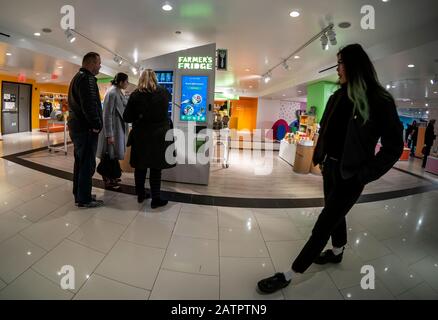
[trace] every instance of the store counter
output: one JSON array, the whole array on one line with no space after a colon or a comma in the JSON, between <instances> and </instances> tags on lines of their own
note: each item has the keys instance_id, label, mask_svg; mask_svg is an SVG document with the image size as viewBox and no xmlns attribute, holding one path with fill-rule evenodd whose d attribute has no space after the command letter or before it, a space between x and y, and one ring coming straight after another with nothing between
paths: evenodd
<instances>
[{"instance_id":1,"label":"store counter","mask_svg":"<svg viewBox=\"0 0 438 320\"><path fill-rule=\"evenodd\" d=\"M429 156L427 160L427 162L426 166L425 171L431 173L438 175L438 159L437 157Z\"/></svg>"},{"instance_id":2,"label":"store counter","mask_svg":"<svg viewBox=\"0 0 438 320\"><path fill-rule=\"evenodd\" d=\"M41 132L47 132L49 131L50 133L59 132L63 132L65 128L64 129L64 125L62 122L56 123L52 122L51 121L50 126L48 122L53 119L49 118L45 118L47 119L39 119L39 127Z\"/></svg>"},{"instance_id":3,"label":"store counter","mask_svg":"<svg viewBox=\"0 0 438 320\"><path fill-rule=\"evenodd\" d=\"M290 143L286 140L281 140L280 144L279 157L288 163L292 166L294 166L295 159L297 147L295 143Z\"/></svg>"}]
</instances>

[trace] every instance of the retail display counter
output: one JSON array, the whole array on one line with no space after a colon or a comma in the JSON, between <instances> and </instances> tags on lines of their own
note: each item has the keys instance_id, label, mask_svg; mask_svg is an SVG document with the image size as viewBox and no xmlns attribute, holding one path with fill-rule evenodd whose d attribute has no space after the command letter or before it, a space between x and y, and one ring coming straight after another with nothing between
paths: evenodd
<instances>
[{"instance_id":1,"label":"retail display counter","mask_svg":"<svg viewBox=\"0 0 438 320\"><path fill-rule=\"evenodd\" d=\"M41 132L47 132L49 131L50 133L59 132L63 132L64 130L64 124L61 122L58 123L50 122L50 126L49 124L50 118L46 119L39 119L39 127Z\"/></svg>"},{"instance_id":2,"label":"retail display counter","mask_svg":"<svg viewBox=\"0 0 438 320\"><path fill-rule=\"evenodd\" d=\"M431 173L438 175L438 158L433 156L429 156L427 160L427 162L426 166L425 171Z\"/></svg>"},{"instance_id":3,"label":"retail display counter","mask_svg":"<svg viewBox=\"0 0 438 320\"><path fill-rule=\"evenodd\" d=\"M288 163L292 166L294 166L295 159L297 147L295 143L290 143L286 140L282 140L280 143L280 147L279 154L280 158L287 162Z\"/></svg>"},{"instance_id":4,"label":"retail display counter","mask_svg":"<svg viewBox=\"0 0 438 320\"><path fill-rule=\"evenodd\" d=\"M294 169L294 172L302 174L306 174L310 173L312 164L312 160L315 146L307 146L300 144L298 144L296 152L296 156L293 171Z\"/></svg>"}]
</instances>

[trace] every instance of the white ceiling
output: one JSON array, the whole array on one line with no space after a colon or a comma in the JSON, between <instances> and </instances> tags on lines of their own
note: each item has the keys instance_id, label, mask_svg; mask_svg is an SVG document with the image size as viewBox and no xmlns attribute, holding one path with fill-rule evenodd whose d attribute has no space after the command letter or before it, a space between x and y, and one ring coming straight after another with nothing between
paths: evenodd
<instances>
[{"instance_id":1,"label":"white ceiling","mask_svg":"<svg viewBox=\"0 0 438 320\"><path fill-rule=\"evenodd\" d=\"M71 0L67 4L74 5L76 12L76 30L126 58L133 60L133 53L136 49L140 60L175 51L210 43L217 43L217 48L226 48L229 52L229 71L216 73L218 90L233 88L237 94L280 99L290 99L305 96L307 83L321 79L333 79L333 72L317 73L322 69L335 63L336 53L341 46L358 41L366 48L376 63L380 78L384 84L392 82L398 84L399 92L394 92L397 98L410 98L419 104L425 89L425 83L438 71L433 58L438 58L437 44L438 38L438 0L394 0L384 3L380 0L270 0L169 0L175 10L165 13L161 8L164 1L154 0L95 0L91 1ZM16 48L26 48L56 58L47 58L45 72L50 74L58 62L67 63L63 71L66 78L70 77L79 61L71 58L75 55L79 57L91 50L101 52L105 66L103 73L112 74L118 71L129 71L126 67L119 68L112 60L113 56L81 37L73 44L68 43L60 26L60 8L65 3L55 0L40 0L33 4L25 0L0 0L0 32L12 34L10 39L0 36L0 40ZM346 20L353 25L348 29L335 28L339 44L327 51L322 51L319 39L299 53L300 59L290 61L291 71L285 71L280 67L273 72L273 80L267 85L259 77L298 48L331 22L336 25ZM373 5L376 11L376 30L364 30L360 29L361 7L366 4ZM32 64L26 64L20 57L14 67L34 72L36 56L31 56ZM52 33L36 38L32 34L46 27L53 29ZM294 9L300 10L301 16L295 19L289 17L289 12ZM416 79L408 91L401 90L408 79ZM2 48L0 44L0 68L8 66L2 60ZM407 70L406 62L416 64L416 68ZM182 35L174 34L178 29ZM19 52L19 56L28 54ZM433 106L437 101L430 101Z\"/></svg>"}]
</instances>

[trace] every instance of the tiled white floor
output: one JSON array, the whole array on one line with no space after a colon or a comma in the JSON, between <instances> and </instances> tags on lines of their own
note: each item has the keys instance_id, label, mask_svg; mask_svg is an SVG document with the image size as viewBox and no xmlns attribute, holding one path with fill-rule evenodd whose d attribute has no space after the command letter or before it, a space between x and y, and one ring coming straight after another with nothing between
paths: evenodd
<instances>
[{"instance_id":1,"label":"tiled white floor","mask_svg":"<svg viewBox=\"0 0 438 320\"><path fill-rule=\"evenodd\" d=\"M341 264L324 266L312 265L304 275L295 276L290 286L272 295L258 293L256 284L260 279L288 269L308 238L322 208L286 209L234 208L173 203L157 210L150 210L150 200L139 206L135 197L93 188L93 192L107 203L103 208L80 210L74 205L71 193L71 182L43 174L0 159L0 299L244 299L438 299L438 217L435 212L438 205L438 190L406 197L356 205L347 217L349 242ZM6 147L0 153L9 154L44 144L45 140L37 135L31 139L23 134L23 141ZM60 288L60 267L71 264L75 269L75 289L67 291ZM361 269L366 264L375 268L376 284L375 290L363 290Z\"/></svg>"},{"instance_id":2,"label":"tiled white floor","mask_svg":"<svg viewBox=\"0 0 438 320\"><path fill-rule=\"evenodd\" d=\"M197 275L193 274L176 272L165 270L161 270L159 274L152 292L150 299L155 300L219 300L219 277L215 276Z\"/></svg>"},{"instance_id":3,"label":"tiled white floor","mask_svg":"<svg viewBox=\"0 0 438 320\"><path fill-rule=\"evenodd\" d=\"M150 292L146 290L133 287L129 286L113 280L95 274L90 277L78 293L74 297L75 300L146 300L149 298Z\"/></svg>"}]
</instances>

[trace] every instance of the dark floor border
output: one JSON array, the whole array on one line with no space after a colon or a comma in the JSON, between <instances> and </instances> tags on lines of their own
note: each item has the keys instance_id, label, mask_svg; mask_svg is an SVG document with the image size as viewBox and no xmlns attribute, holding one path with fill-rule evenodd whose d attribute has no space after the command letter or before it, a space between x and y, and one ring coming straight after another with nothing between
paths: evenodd
<instances>
[{"instance_id":1,"label":"dark floor border","mask_svg":"<svg viewBox=\"0 0 438 320\"><path fill-rule=\"evenodd\" d=\"M225 197L182 193L167 191L162 191L162 197L167 200L176 202L201 205L214 206L248 208L297 208L320 207L324 206L324 198L305 198L289 199L283 198L279 199L263 198L247 198ZM438 184L429 179L402 169L394 167L398 171L414 176L420 179L428 181L432 185L372 194L366 194L361 196L357 203L363 203L380 201L412 195L438 190ZM72 181L73 177L72 173L45 166L20 158L22 156L37 152L47 150L47 146L46 147L30 150L10 155L3 156L3 159L40 172L60 178ZM135 195L135 190L134 186L122 184L120 189L115 192L126 194ZM93 179L93 186L97 188L104 189L103 180Z\"/></svg>"}]
</instances>

